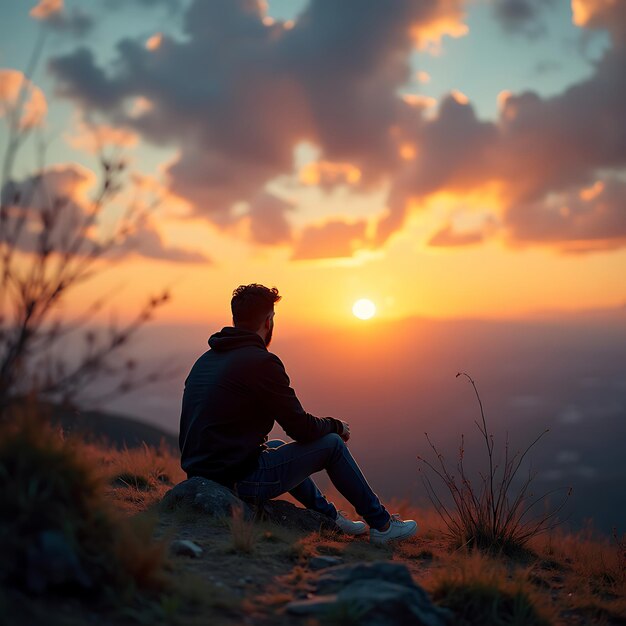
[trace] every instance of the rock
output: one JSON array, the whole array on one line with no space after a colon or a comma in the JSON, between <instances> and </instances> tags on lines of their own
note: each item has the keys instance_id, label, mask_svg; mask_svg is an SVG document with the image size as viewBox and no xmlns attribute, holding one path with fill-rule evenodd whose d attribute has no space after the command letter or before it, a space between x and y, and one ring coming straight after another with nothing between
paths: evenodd
<instances>
[{"instance_id":1,"label":"rock","mask_svg":"<svg viewBox=\"0 0 626 626\"><path fill-rule=\"evenodd\" d=\"M414 624L422 626L445 626L452 622L452 613L433 604L425 591L413 582L410 572L404 565L386 562L336 566L321 574L317 582L318 593L315 597L304 600L297 600L287 604L286 611L296 615L311 615L322 619L330 615L339 616L344 615L363 626L394 626L398 624Z\"/></svg>"},{"instance_id":2,"label":"rock","mask_svg":"<svg viewBox=\"0 0 626 626\"><path fill-rule=\"evenodd\" d=\"M270 500L257 507L238 498L233 491L216 482L200 477L193 477L178 484L168 491L164 496L161 503L162 510L171 511L182 508L187 508L197 512L213 516L230 516L234 508L240 507L243 511L245 519L266 519L278 525L295 528L307 532L323 530L340 531L333 520L326 516L314 511L298 507L284 500Z\"/></svg>"},{"instance_id":3,"label":"rock","mask_svg":"<svg viewBox=\"0 0 626 626\"><path fill-rule=\"evenodd\" d=\"M369 579L353 581L337 594L337 605L347 608L351 615L357 615L360 623L364 626L383 626L399 624L418 624L422 626L444 626L450 622L451 613L434 605L425 591L420 587L414 584L409 587L386 581Z\"/></svg>"},{"instance_id":4,"label":"rock","mask_svg":"<svg viewBox=\"0 0 626 626\"><path fill-rule=\"evenodd\" d=\"M340 565L344 562L342 558L333 556L322 555L312 557L309 561L309 568L314 571L323 569L335 566Z\"/></svg>"},{"instance_id":5,"label":"rock","mask_svg":"<svg viewBox=\"0 0 626 626\"><path fill-rule=\"evenodd\" d=\"M350 564L334 567L321 574L316 582L317 593L322 594L337 592L351 582L370 579L383 580L403 586L412 587L414 583L410 573L405 565L384 561L376 561L378 562Z\"/></svg>"},{"instance_id":6,"label":"rock","mask_svg":"<svg viewBox=\"0 0 626 626\"><path fill-rule=\"evenodd\" d=\"M322 617L331 612L337 605L337 594L329 594L331 595L318 596L303 600L296 600L289 603L285 606L285 610L289 613L302 616L307 615L320 616Z\"/></svg>"},{"instance_id":7,"label":"rock","mask_svg":"<svg viewBox=\"0 0 626 626\"><path fill-rule=\"evenodd\" d=\"M233 507L241 507L246 518L250 518L252 515L249 507L229 489L218 483L201 477L193 477L176 485L164 495L161 505L164 510L170 511L181 508L188 508L197 512L214 516L230 516L232 511Z\"/></svg>"},{"instance_id":8,"label":"rock","mask_svg":"<svg viewBox=\"0 0 626 626\"><path fill-rule=\"evenodd\" d=\"M173 540L170 545L170 550L173 554L181 556L188 556L193 558L197 558L201 556L203 552L202 548L190 540Z\"/></svg>"},{"instance_id":9,"label":"rock","mask_svg":"<svg viewBox=\"0 0 626 626\"><path fill-rule=\"evenodd\" d=\"M269 520L278 525L290 527L298 529L308 533L322 530L339 531L340 529L331 518L315 511L298 507L284 500L270 500L265 502L257 513L257 517Z\"/></svg>"}]
</instances>

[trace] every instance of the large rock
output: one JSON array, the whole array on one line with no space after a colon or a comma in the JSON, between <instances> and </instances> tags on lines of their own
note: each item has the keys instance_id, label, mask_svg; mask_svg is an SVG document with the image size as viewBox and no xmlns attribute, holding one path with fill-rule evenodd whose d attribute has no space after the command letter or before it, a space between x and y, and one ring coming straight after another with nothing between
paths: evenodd
<instances>
[{"instance_id":1,"label":"large rock","mask_svg":"<svg viewBox=\"0 0 626 626\"><path fill-rule=\"evenodd\" d=\"M270 500L256 506L249 501L245 502L236 496L233 491L216 482L200 477L193 477L180 483L171 489L164 495L161 505L164 510L169 511L184 508L212 516L231 516L233 508L241 508L246 519L252 518L268 520L278 525L294 528L307 532L312 532L322 530L339 530L334 521L322 514L296 506L284 500Z\"/></svg>"},{"instance_id":2,"label":"large rock","mask_svg":"<svg viewBox=\"0 0 626 626\"><path fill-rule=\"evenodd\" d=\"M269 500L264 503L260 509L256 511L257 518L263 519L267 519L278 525L294 528L307 533L323 530L336 531L340 530L333 520L326 516L315 511L298 507L284 500Z\"/></svg>"},{"instance_id":3,"label":"large rock","mask_svg":"<svg viewBox=\"0 0 626 626\"><path fill-rule=\"evenodd\" d=\"M229 489L218 483L201 477L192 477L176 485L164 495L161 505L164 510L170 511L182 508L187 508L197 512L213 516L230 516L233 509L240 507L246 517L251 517L251 509Z\"/></svg>"},{"instance_id":4,"label":"large rock","mask_svg":"<svg viewBox=\"0 0 626 626\"><path fill-rule=\"evenodd\" d=\"M298 615L311 615L321 618L333 615L346 615L363 626L394 626L398 624L413 624L421 626L445 626L452 623L452 613L434 605L425 591L413 582L410 572L404 565L386 562L377 562L369 564L361 563L353 565L343 565L328 569L318 578L317 585L318 595L306 600L290 602L286 608L288 612Z\"/></svg>"}]
</instances>

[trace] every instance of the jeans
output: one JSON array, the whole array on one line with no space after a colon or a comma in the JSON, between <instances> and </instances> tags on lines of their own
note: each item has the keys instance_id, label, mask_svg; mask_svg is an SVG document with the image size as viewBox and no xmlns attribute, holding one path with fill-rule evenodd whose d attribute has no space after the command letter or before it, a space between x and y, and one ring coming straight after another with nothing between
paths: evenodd
<instances>
[{"instance_id":1,"label":"jeans","mask_svg":"<svg viewBox=\"0 0 626 626\"><path fill-rule=\"evenodd\" d=\"M390 515L370 487L343 440L336 434L328 434L314 441L305 443L295 442L287 443L278 439L267 441L268 449L264 450L259 457L257 468L235 484L235 490L240 497L260 502L274 498L287 492L306 507L335 519L337 511L333 504L328 502L309 475L325 468L335 488L354 506L356 511L367 523L371 528L382 529L390 519Z\"/></svg>"}]
</instances>

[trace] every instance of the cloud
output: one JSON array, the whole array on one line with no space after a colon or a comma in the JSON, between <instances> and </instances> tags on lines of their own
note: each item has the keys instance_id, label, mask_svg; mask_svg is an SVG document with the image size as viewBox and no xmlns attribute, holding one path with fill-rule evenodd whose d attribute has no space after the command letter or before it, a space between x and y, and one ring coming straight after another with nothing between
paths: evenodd
<instances>
[{"instance_id":1,"label":"cloud","mask_svg":"<svg viewBox=\"0 0 626 626\"><path fill-rule=\"evenodd\" d=\"M317 186L328 191L342 184L348 186L355 185L361 180L361 173L359 169L349 163L336 163L325 161L314 161L301 168L299 174L299 179L302 184L309 186Z\"/></svg>"},{"instance_id":2,"label":"cloud","mask_svg":"<svg viewBox=\"0 0 626 626\"><path fill-rule=\"evenodd\" d=\"M90 15L80 8L73 7L70 13L64 9L64 0L41 0L38 4L30 10L30 15L34 18L43 22L50 28L59 32L71 34L81 37L91 31L94 25L94 20Z\"/></svg>"},{"instance_id":3,"label":"cloud","mask_svg":"<svg viewBox=\"0 0 626 626\"><path fill-rule=\"evenodd\" d=\"M51 16L46 22L48 26L57 32L71 34L77 37L84 37L94 28L95 22L93 17L80 8L72 8L71 12L62 12Z\"/></svg>"},{"instance_id":4,"label":"cloud","mask_svg":"<svg viewBox=\"0 0 626 626\"><path fill-rule=\"evenodd\" d=\"M571 0L573 16L573 21L577 26L593 29L606 30L610 32L615 42L626 43L626 4L618 0Z\"/></svg>"},{"instance_id":5,"label":"cloud","mask_svg":"<svg viewBox=\"0 0 626 626\"><path fill-rule=\"evenodd\" d=\"M117 127L107 124L94 124L80 118L73 126L73 133L65 136L66 141L74 148L86 151L93 154L98 154L105 148L130 148L134 146L138 143L139 138L137 133L124 127Z\"/></svg>"},{"instance_id":6,"label":"cloud","mask_svg":"<svg viewBox=\"0 0 626 626\"><path fill-rule=\"evenodd\" d=\"M459 232L455 230L452 224L447 224L431 236L428 242L428 246L439 247L458 247L478 244L483 242L484 236L481 231Z\"/></svg>"},{"instance_id":7,"label":"cloud","mask_svg":"<svg viewBox=\"0 0 626 626\"><path fill-rule=\"evenodd\" d=\"M168 9L170 13L174 13L181 8L181 4L180 0L105 0L104 5L107 9L114 10L135 6L151 9L160 6L160 5Z\"/></svg>"},{"instance_id":8,"label":"cloud","mask_svg":"<svg viewBox=\"0 0 626 626\"><path fill-rule=\"evenodd\" d=\"M179 263L193 263L212 264L211 259L203 253L165 244L157 229L155 221L148 216L143 216L134 227L131 232L126 236L122 245L114 248L109 256L113 258L134 254L148 258Z\"/></svg>"},{"instance_id":9,"label":"cloud","mask_svg":"<svg viewBox=\"0 0 626 626\"><path fill-rule=\"evenodd\" d=\"M42 91L24 76L22 72L11 69L0 69L0 117L7 116L10 123L22 129L29 129L40 125L44 122L47 112L47 104L46 99ZM23 98L19 119L12 119L17 112L16 108L21 98Z\"/></svg>"},{"instance_id":10,"label":"cloud","mask_svg":"<svg viewBox=\"0 0 626 626\"><path fill-rule=\"evenodd\" d=\"M325 258L350 257L365 238L366 230L366 221L358 221L350 223L339 220L333 220L320 225L310 226L304 229L294 248L292 259L297 260Z\"/></svg>"},{"instance_id":11,"label":"cloud","mask_svg":"<svg viewBox=\"0 0 626 626\"><path fill-rule=\"evenodd\" d=\"M291 227L286 217L286 213L294 209L294 204L267 192L261 192L250 204L249 210L250 222L250 228L253 240L262 244L271 245L289 242L292 238Z\"/></svg>"},{"instance_id":12,"label":"cloud","mask_svg":"<svg viewBox=\"0 0 626 626\"><path fill-rule=\"evenodd\" d=\"M319 148L320 162L347 164L361 173L357 188L366 190L382 183L394 170L399 160L397 141L389 132L408 107L397 94L397 89L410 79L409 56L416 44L424 45L446 34L461 34L464 0L432 0L428 2L396 0L386 3L346 0L339 3L311 0L294 24L265 20L263 3L250 0L196 0L188 5L183 20L184 39L176 40L163 33L158 48L146 49L145 40L122 39L117 45L117 59L109 66L99 66L92 51L86 46L52 60L50 67L57 79L60 93L76 101L81 107L105 113L113 124L129 125L151 143L176 147L179 155L167 170L171 190L188 201L194 213L225 227L237 219L235 204L253 201L276 176L293 173L293 149L305 140ZM147 98L152 106L140 115L129 115L126 104L134 98ZM337 185L346 179L337 175Z\"/></svg>"},{"instance_id":13,"label":"cloud","mask_svg":"<svg viewBox=\"0 0 626 626\"><path fill-rule=\"evenodd\" d=\"M626 132L622 117L626 107L626 3L609 0L572 0L573 20L581 27L609 30L612 46L594 63L591 75L557 94L545 98L531 91L502 95L497 120L479 120L470 101L457 91L443 97L434 113L426 99L400 95L411 76L409 58L416 45L426 48L446 34L463 35L463 0L369 2L311 0L293 24L266 19L264 4L254 0L193 0L183 10L183 38L177 39L163 32L157 45L146 46L145 37L118 41L116 57L109 66L98 64L92 51L85 46L53 59L50 66L61 94L76 101L83 109L104 114L111 126L129 128L151 144L176 148L176 158L166 167L168 190L190 203L191 212L225 228L241 220L243 206L253 240L266 244L294 242L286 215L289 210L263 198L268 183L281 175L294 175L294 149L305 141L316 149L316 162L297 172L302 180L329 190L343 185L360 194L389 184L390 192L372 243L382 246L402 227L409 212L428 204L427 198L441 192L478 195L483 189L497 194L503 228L510 245L552 245L560 250L570 249L575 237L578 250L625 245L620 237L605 237L602 218L552 219L554 197L571 197L603 178L609 190L626 165ZM339 220L305 229L294 244L293 259L352 253L365 230L364 221L351 224ZM544 18L540 0L508 0L495 9L502 23L527 34ZM464 236L444 228L433 237L435 242L461 242ZM542 238L536 226L546 219L551 236ZM584 215L601 211L601 204L586 202ZM150 103L144 107L132 107L138 101Z\"/></svg>"},{"instance_id":14,"label":"cloud","mask_svg":"<svg viewBox=\"0 0 626 626\"><path fill-rule=\"evenodd\" d=\"M30 10L29 14L34 18L38 20L46 20L59 13L63 10L64 0L40 0L38 4Z\"/></svg>"},{"instance_id":15,"label":"cloud","mask_svg":"<svg viewBox=\"0 0 626 626\"><path fill-rule=\"evenodd\" d=\"M494 0L492 3L492 10L495 17L505 30L509 33L516 33L525 35L533 38L545 33L545 26L543 22L543 14L545 10L550 8L555 5L555 0Z\"/></svg>"},{"instance_id":16,"label":"cloud","mask_svg":"<svg viewBox=\"0 0 626 626\"><path fill-rule=\"evenodd\" d=\"M435 117L428 121L418 118L416 124L406 134L411 143L419 147L413 159L409 160L394 178L387 206L387 214L379 221L376 237L378 244L382 245L389 237L401 227L411 206L433 193L443 190L462 192L473 189L490 168L492 151L498 135L497 129L493 123L479 121L470 105L461 103L457 97L449 94L440 104Z\"/></svg>"},{"instance_id":17,"label":"cloud","mask_svg":"<svg viewBox=\"0 0 626 626\"><path fill-rule=\"evenodd\" d=\"M590 187L553 196L549 201L515 205L509 208L505 215L505 222L511 242L517 245L544 244L556 245L563 253L581 253L615 249L626 246L626 182L616 178L611 178L606 180L599 180Z\"/></svg>"},{"instance_id":18,"label":"cloud","mask_svg":"<svg viewBox=\"0 0 626 626\"><path fill-rule=\"evenodd\" d=\"M87 255L98 249L102 240L97 221L91 218L93 205L89 195L96 182L96 174L85 168L74 164L54 166L43 173L37 173L20 181L9 181L2 190L2 203L7 207L9 219L2 234L11 232L19 219L25 215L25 225L15 247L24 252L35 252L41 249L44 224L48 225L50 249L63 253L69 252L73 255ZM147 215L135 223L125 239L107 254L107 258L118 258L131 254L177 262L210 263L210 259L202 253L165 245L152 219ZM85 233L84 242L76 249L73 242L84 227Z\"/></svg>"},{"instance_id":19,"label":"cloud","mask_svg":"<svg viewBox=\"0 0 626 626\"><path fill-rule=\"evenodd\" d=\"M544 243L551 242L559 249L569 248L575 231L579 250L606 249L604 244L598 248L598 241L605 239L609 247L625 246L622 236L613 237L597 234L606 215L589 216L575 220L551 218L553 197L575 193L597 181L600 172L610 176L620 175L626 166L626 132L623 122L623 113L626 109L626 46L614 45L596 64L592 75L555 96L544 98L530 91L519 94L504 94L498 120L494 122L478 120L471 105L463 105L450 96L443 100L435 117L416 126L412 140L418 148L416 158L406 163L404 168L394 179L386 216L379 222L377 240L382 243L403 224L411 205L418 205L430 195L442 191L460 194L496 187L502 208L504 224L510 234L508 241L513 244L517 241ZM535 225L544 220L550 224L550 236L542 238L535 232ZM600 212L602 204L586 204L586 211ZM523 225L526 219L529 225L527 231ZM607 193L614 185L608 184Z\"/></svg>"},{"instance_id":20,"label":"cloud","mask_svg":"<svg viewBox=\"0 0 626 626\"><path fill-rule=\"evenodd\" d=\"M90 170L77 165L61 166L50 167L45 173L36 173L19 181L10 181L2 188L2 202L8 209L9 220L4 233L12 232L15 225L21 218L25 217L24 227L16 247L25 252L33 252L40 249L40 236L46 223L48 228L50 247L63 253L73 250L73 243L83 224L87 224L90 202L88 196L89 190L95 185L96 177ZM75 251L79 254L88 254L95 246L94 227L90 225L87 229L85 245Z\"/></svg>"}]
</instances>

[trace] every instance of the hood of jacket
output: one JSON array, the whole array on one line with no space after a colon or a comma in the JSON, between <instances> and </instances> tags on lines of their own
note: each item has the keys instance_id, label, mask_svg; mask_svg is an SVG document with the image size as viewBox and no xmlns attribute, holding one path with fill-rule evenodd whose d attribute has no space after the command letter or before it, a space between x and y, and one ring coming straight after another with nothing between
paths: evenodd
<instances>
[{"instance_id":1,"label":"hood of jacket","mask_svg":"<svg viewBox=\"0 0 626 626\"><path fill-rule=\"evenodd\" d=\"M252 346L266 348L264 341L256 332L232 327L224 327L222 330L214 334L209 338L208 343L212 350L221 351L228 351L244 347Z\"/></svg>"}]
</instances>

